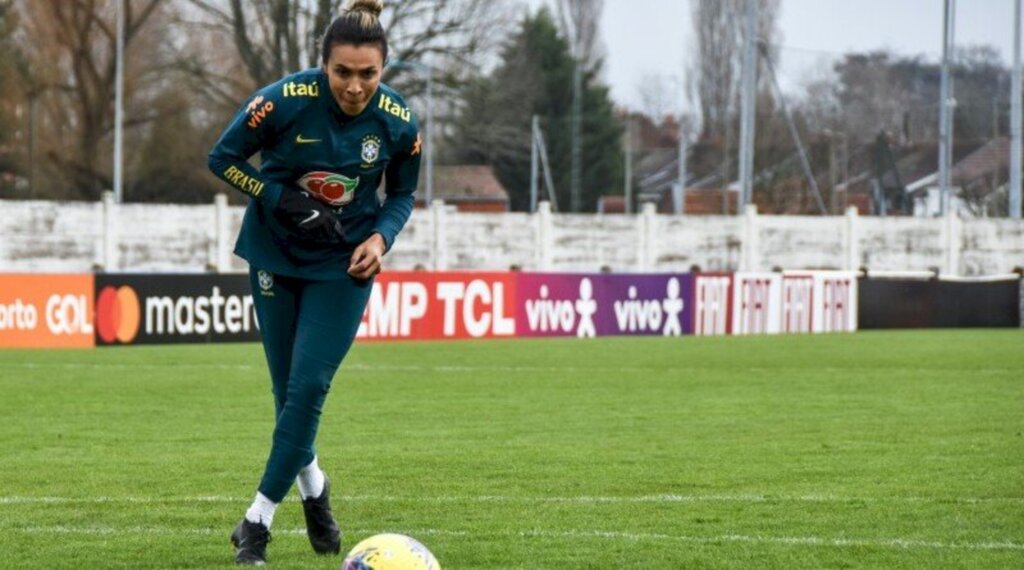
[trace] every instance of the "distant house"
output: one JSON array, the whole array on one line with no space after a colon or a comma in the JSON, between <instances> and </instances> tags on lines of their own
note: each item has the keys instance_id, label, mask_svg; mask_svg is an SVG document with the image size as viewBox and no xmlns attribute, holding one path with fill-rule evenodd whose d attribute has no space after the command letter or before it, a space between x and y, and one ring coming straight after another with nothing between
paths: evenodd
<instances>
[{"instance_id":1,"label":"distant house","mask_svg":"<svg viewBox=\"0 0 1024 570\"><path fill-rule=\"evenodd\" d=\"M685 195L685 214L690 215L723 215L723 202L728 201L728 212L735 213L737 209L738 199L738 192L731 190L724 191L718 188L694 188L687 188ZM623 196L604 196L599 199L597 209L598 213L610 214L625 213L625 201ZM670 214L674 212L673 198L670 192L664 192L654 200L641 200L655 204L657 213ZM633 212L640 212L639 205Z\"/></svg>"},{"instance_id":2,"label":"distant house","mask_svg":"<svg viewBox=\"0 0 1024 570\"><path fill-rule=\"evenodd\" d=\"M1006 192L1001 192L1009 175L1010 141L1007 137L1001 137L990 140L953 165L950 174L951 196L951 207L965 215L987 215L990 209L998 211L1006 199ZM933 172L907 184L906 190L913 200L913 214L919 217L930 217L939 215L941 211L941 191L939 187L938 172Z\"/></svg>"},{"instance_id":3,"label":"distant house","mask_svg":"<svg viewBox=\"0 0 1024 570\"><path fill-rule=\"evenodd\" d=\"M678 148L654 148L637 154L637 159L634 165L636 175L634 187L637 203L654 203L658 213L669 214L675 212L673 192L678 183ZM738 194L730 189L724 192L719 186L719 177L717 171L702 178L696 178L694 172L689 170L685 202L685 213L697 215L707 214L716 215L721 214L723 201L728 200L730 212L735 212ZM605 196L599 199L598 213L624 213L624 200L622 196ZM634 211L640 211L639 205Z\"/></svg>"},{"instance_id":4,"label":"distant house","mask_svg":"<svg viewBox=\"0 0 1024 570\"><path fill-rule=\"evenodd\" d=\"M849 179L839 184L837 188L845 203L857 206L861 214L913 215L919 217L937 216L941 209L937 167L938 157L938 143L932 142L893 149L895 168L878 165L875 144L865 146L857 159L852 157L851 170L856 169ZM1005 189L1008 176L1009 141L1005 136L983 142L957 142L952 149L951 186L951 207L965 215L984 215L1005 207Z\"/></svg>"},{"instance_id":5,"label":"distant house","mask_svg":"<svg viewBox=\"0 0 1024 570\"><path fill-rule=\"evenodd\" d=\"M459 212L509 212L509 198L506 190L496 177L491 167L483 165L434 166L433 199L441 199L448 205L455 206ZM421 168L416 207L425 207L426 168Z\"/></svg>"}]
</instances>

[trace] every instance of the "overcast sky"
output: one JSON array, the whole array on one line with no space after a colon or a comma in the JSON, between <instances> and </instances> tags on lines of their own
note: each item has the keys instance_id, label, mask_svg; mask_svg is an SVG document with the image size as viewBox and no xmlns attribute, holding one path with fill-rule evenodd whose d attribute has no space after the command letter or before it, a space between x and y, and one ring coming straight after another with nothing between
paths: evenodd
<instances>
[{"instance_id":1,"label":"overcast sky","mask_svg":"<svg viewBox=\"0 0 1024 570\"><path fill-rule=\"evenodd\" d=\"M941 57L943 0L782 0L778 24L782 38L780 79L786 89L791 89L829 68L830 62L845 52L889 48L903 55L921 54L936 61ZM635 109L643 109L644 104L639 85L653 75L679 76L690 62L695 44L691 21L691 0L606 0L602 26L602 39L607 52L605 78L617 103ZM1014 0L958 0L956 15L956 42L958 46L988 44L997 48L1007 65L1012 64ZM554 0L525 0L533 8L546 2L554 6Z\"/></svg>"}]
</instances>

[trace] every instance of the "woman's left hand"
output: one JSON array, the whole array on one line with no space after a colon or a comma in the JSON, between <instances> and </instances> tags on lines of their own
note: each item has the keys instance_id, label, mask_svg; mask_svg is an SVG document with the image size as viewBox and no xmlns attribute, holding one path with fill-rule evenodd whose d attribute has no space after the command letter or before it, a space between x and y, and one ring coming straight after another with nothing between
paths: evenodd
<instances>
[{"instance_id":1,"label":"woman's left hand","mask_svg":"<svg viewBox=\"0 0 1024 570\"><path fill-rule=\"evenodd\" d=\"M373 233L370 237L358 246L353 253L348 273L352 277L359 280L367 280L378 274L381 270L382 266L382 258L386 249L384 240L381 235L377 233Z\"/></svg>"}]
</instances>

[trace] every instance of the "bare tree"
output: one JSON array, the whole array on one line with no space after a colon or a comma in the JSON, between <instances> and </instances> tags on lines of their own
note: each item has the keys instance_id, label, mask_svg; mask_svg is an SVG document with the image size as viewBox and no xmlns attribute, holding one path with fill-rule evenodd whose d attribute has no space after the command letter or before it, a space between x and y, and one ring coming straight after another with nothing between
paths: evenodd
<instances>
[{"instance_id":1,"label":"bare tree","mask_svg":"<svg viewBox=\"0 0 1024 570\"><path fill-rule=\"evenodd\" d=\"M340 0L189 0L198 11L188 23L214 30L224 37L230 37L233 49L247 72L247 90L271 83L289 73L319 64L318 40L345 3ZM392 61L412 62L432 67L439 86L461 83L468 72L476 69L485 55L502 37L494 32L511 23L507 6L486 0L405 0L386 3L382 19L389 39ZM407 73L407 66L390 66L383 79L389 82L398 81L405 95L414 96L422 92L426 83L423 73ZM213 92L221 92L225 81L238 82L237 74L229 78L205 65L196 65L193 69Z\"/></svg>"},{"instance_id":2,"label":"bare tree","mask_svg":"<svg viewBox=\"0 0 1024 570\"><path fill-rule=\"evenodd\" d=\"M695 68L688 78L693 84L689 90L690 96L696 96L701 120L701 138L720 150L720 167L723 191L732 179L731 155L735 113L740 94L739 89L743 42L746 0L691 0L694 27L697 39ZM773 44L779 0L758 0L758 22L757 41L768 47L768 53L774 58ZM770 80L767 74L766 62L759 61L759 85L766 86ZM729 200L723 200L723 208L727 207Z\"/></svg>"},{"instance_id":3,"label":"bare tree","mask_svg":"<svg viewBox=\"0 0 1024 570\"><path fill-rule=\"evenodd\" d=\"M696 85L691 91L698 99L704 137L721 136L727 130L728 115L734 95L738 72L737 66L740 42L740 28L737 23L740 19L741 0L692 0L693 18L697 39L695 69L689 76Z\"/></svg>"},{"instance_id":4,"label":"bare tree","mask_svg":"<svg viewBox=\"0 0 1024 570\"><path fill-rule=\"evenodd\" d=\"M48 179L57 178L79 193L78 197L95 198L100 190L110 186L110 166L103 142L112 130L116 47L116 11L119 3L125 14L124 40L126 52L147 53L145 58L128 58L125 77L127 100L141 91L153 90L153 83L166 80L164 63L159 45L162 37L159 33L142 33L148 22L167 4L164 0L19 0L18 9L24 23L18 40L32 60L24 80L26 98L41 105L40 148L52 170ZM145 105L129 105L126 126L137 125L152 120L153 115Z\"/></svg>"},{"instance_id":5,"label":"bare tree","mask_svg":"<svg viewBox=\"0 0 1024 570\"><path fill-rule=\"evenodd\" d=\"M639 85L639 93L641 101L641 112L647 117L656 122L665 120L669 115L677 115L681 112L678 80L672 77L659 74L646 74Z\"/></svg>"},{"instance_id":6,"label":"bare tree","mask_svg":"<svg viewBox=\"0 0 1024 570\"><path fill-rule=\"evenodd\" d=\"M715 138L725 136L728 130L731 116L739 95L738 85L741 66L746 0L691 0L694 29L696 33L695 59L689 80L695 85L688 92L698 99L704 138ZM774 46L777 35L776 26L779 4L779 0L758 0L758 40L766 45L774 58L778 55ZM769 85L764 61L759 64L759 85L763 87Z\"/></svg>"},{"instance_id":7,"label":"bare tree","mask_svg":"<svg viewBox=\"0 0 1024 570\"><path fill-rule=\"evenodd\" d=\"M570 46L577 46L577 39L579 52L578 56L584 64L585 69L592 70L599 66L604 57L604 48L600 42L600 32L599 28L604 6L604 0L558 0L556 4L559 27L563 35L569 42Z\"/></svg>"}]
</instances>

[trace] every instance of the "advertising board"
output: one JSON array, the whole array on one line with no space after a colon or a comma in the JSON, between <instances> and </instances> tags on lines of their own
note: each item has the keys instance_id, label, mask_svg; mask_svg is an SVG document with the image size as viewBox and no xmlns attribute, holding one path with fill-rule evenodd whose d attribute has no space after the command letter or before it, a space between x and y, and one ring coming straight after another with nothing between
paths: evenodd
<instances>
[{"instance_id":1,"label":"advertising board","mask_svg":"<svg viewBox=\"0 0 1024 570\"><path fill-rule=\"evenodd\" d=\"M0 348L88 348L94 345L93 303L92 299L93 279L92 274L0 274Z\"/></svg>"}]
</instances>

